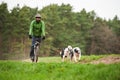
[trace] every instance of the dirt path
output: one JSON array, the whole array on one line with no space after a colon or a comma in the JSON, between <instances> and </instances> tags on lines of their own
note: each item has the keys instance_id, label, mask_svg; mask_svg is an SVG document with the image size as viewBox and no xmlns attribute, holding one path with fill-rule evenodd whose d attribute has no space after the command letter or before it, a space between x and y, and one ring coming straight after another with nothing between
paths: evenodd
<instances>
[{"instance_id":1,"label":"dirt path","mask_svg":"<svg viewBox=\"0 0 120 80\"><path fill-rule=\"evenodd\" d=\"M21 61L25 62L31 62L31 60L29 59L25 59Z\"/></svg>"},{"instance_id":2,"label":"dirt path","mask_svg":"<svg viewBox=\"0 0 120 80\"><path fill-rule=\"evenodd\" d=\"M101 59L90 62L90 63L95 64L103 63L106 64L119 63L120 63L120 56L106 56L108 57L101 58Z\"/></svg>"},{"instance_id":3,"label":"dirt path","mask_svg":"<svg viewBox=\"0 0 120 80\"><path fill-rule=\"evenodd\" d=\"M120 63L120 56L110 56L112 55L101 58L97 60L92 60L91 62L85 61L80 61L80 63L86 63L97 64L101 63L108 64L116 63ZM53 61L52 58L48 60L40 60L37 62L43 62L47 63L51 62L58 62L62 60L60 59L56 60L56 59ZM21 61L25 62L31 62L31 60L29 59L26 59Z\"/></svg>"}]
</instances>

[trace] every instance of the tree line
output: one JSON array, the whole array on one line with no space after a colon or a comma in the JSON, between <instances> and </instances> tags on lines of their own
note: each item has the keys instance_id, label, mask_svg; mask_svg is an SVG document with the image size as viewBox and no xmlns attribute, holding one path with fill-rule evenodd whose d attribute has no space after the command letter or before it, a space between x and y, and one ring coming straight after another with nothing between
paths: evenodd
<instances>
[{"instance_id":1,"label":"tree line","mask_svg":"<svg viewBox=\"0 0 120 80\"><path fill-rule=\"evenodd\" d=\"M29 26L32 20L33 20L36 13L40 13L46 25L46 39L41 45L40 52L39 56L55 56L59 55L59 53L58 49L66 47L69 45L75 47L77 46L81 48L82 54L86 55L97 54L119 54L120 52L120 20L117 16L117 15L112 19L107 20L103 19L96 15L97 14L93 11L88 12L84 9L78 12L73 12L73 7L69 4L60 4L62 5L52 4L44 7L40 10L37 8L31 8L27 6L22 6L24 7L20 8L19 5L15 6L12 10L8 11L7 3L5 3L4 2L0 4L0 52L1 56L0 59L17 58L25 57L29 56L29 52L31 44L31 40L28 37Z\"/></svg>"}]
</instances>

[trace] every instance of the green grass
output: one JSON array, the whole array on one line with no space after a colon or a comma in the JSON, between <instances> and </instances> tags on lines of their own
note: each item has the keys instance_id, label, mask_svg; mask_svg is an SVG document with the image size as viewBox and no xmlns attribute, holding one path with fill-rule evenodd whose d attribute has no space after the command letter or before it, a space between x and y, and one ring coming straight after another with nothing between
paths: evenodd
<instances>
[{"instance_id":1,"label":"green grass","mask_svg":"<svg viewBox=\"0 0 120 80\"><path fill-rule=\"evenodd\" d=\"M55 62L60 63L61 63L62 59L61 61L61 57L40 57L39 60L40 62L51 63ZM92 55L90 56L82 56L80 62L88 62L86 63L93 61L93 60L97 60L101 58L108 56L106 55L100 55L98 56ZM64 60L66 61L64 62L70 62L70 59L68 58Z\"/></svg>"},{"instance_id":2,"label":"green grass","mask_svg":"<svg viewBox=\"0 0 120 80\"><path fill-rule=\"evenodd\" d=\"M120 80L120 75L119 77L120 71L120 63L108 64L96 64L98 65L92 64L88 64L90 63L84 64L77 63L63 62L59 62L59 63L56 61L61 60L61 59L57 57L47 57L43 58L44 57L40 58L41 62L37 63L24 62L20 61L0 61L0 80ZM104 56L85 56L80 59L82 60L96 60Z\"/></svg>"},{"instance_id":3,"label":"green grass","mask_svg":"<svg viewBox=\"0 0 120 80\"><path fill-rule=\"evenodd\" d=\"M57 62L57 63L61 62L61 58L59 57L39 57L39 61L41 62L48 63L53 63Z\"/></svg>"}]
</instances>

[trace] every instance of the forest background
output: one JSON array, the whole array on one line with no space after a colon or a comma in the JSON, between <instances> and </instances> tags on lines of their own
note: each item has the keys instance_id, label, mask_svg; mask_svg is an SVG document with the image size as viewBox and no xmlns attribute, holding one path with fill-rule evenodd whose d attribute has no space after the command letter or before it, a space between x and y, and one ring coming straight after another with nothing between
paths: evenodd
<instances>
[{"instance_id":1,"label":"forest background","mask_svg":"<svg viewBox=\"0 0 120 80\"><path fill-rule=\"evenodd\" d=\"M99 17L94 11L87 12L84 8L81 11L77 12L73 12L73 7L69 4L60 4L62 5L52 4L44 7L40 10L37 8L33 8L26 6L21 7L20 9L19 4L11 10L9 11L6 3L3 2L0 6L0 56L1 54L0 59L18 59L25 58L29 57L30 48L31 44L31 40L28 37L28 33L30 24L32 20L33 20L36 13L40 13L46 25L46 39L42 42L39 56L59 56L59 49L64 48L70 45L74 47L80 47L82 52L82 55L89 55L94 54L98 55L103 54L120 54L120 20L117 16L117 15L112 19L107 20Z\"/></svg>"}]
</instances>

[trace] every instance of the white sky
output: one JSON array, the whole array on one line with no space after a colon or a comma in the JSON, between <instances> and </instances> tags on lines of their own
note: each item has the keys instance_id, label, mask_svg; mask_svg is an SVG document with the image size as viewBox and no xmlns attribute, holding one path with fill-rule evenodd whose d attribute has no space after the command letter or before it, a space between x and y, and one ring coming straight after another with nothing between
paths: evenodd
<instances>
[{"instance_id":1,"label":"white sky","mask_svg":"<svg viewBox=\"0 0 120 80\"><path fill-rule=\"evenodd\" d=\"M18 4L19 4L21 8L22 6L26 5L30 7L33 8L34 8L38 6L39 9L41 9L46 6L50 4L56 4L61 5L62 3L66 4L70 4L73 8L73 11L80 12L84 7L87 12L94 10L96 12L97 16L101 17L102 18L109 19L113 19L113 18L116 14L119 18L120 20L120 0L0 0L0 5L3 1L6 2L8 5L8 9L10 10Z\"/></svg>"}]
</instances>

